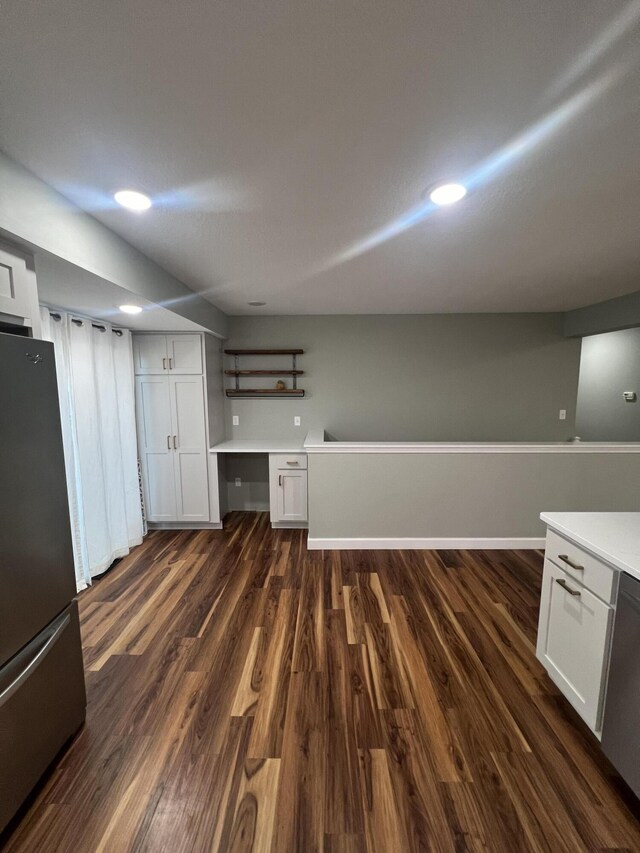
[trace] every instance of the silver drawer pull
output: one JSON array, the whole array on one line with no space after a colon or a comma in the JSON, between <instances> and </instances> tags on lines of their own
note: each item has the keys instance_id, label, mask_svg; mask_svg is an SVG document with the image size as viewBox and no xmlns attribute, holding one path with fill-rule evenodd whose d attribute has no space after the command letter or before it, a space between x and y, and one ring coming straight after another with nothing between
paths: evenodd
<instances>
[{"instance_id":1,"label":"silver drawer pull","mask_svg":"<svg viewBox=\"0 0 640 853\"><path fill-rule=\"evenodd\" d=\"M580 571L584 571L584 566L575 563L566 555L559 554L558 559L564 562L572 568L572 569Z\"/></svg>"},{"instance_id":2,"label":"silver drawer pull","mask_svg":"<svg viewBox=\"0 0 640 853\"><path fill-rule=\"evenodd\" d=\"M296 460L292 460L294 461L287 460L286 464L289 465L299 465L299 462Z\"/></svg>"},{"instance_id":3,"label":"silver drawer pull","mask_svg":"<svg viewBox=\"0 0 640 853\"><path fill-rule=\"evenodd\" d=\"M561 578L557 578L556 581L563 589L573 596L580 597L581 595L580 591L575 590L568 586L566 582Z\"/></svg>"}]
</instances>

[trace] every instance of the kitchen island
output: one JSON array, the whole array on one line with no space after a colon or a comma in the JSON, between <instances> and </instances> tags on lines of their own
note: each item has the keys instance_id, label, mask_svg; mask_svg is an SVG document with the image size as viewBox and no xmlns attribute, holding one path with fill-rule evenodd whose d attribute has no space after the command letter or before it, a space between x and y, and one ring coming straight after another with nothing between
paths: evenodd
<instances>
[{"instance_id":1,"label":"kitchen island","mask_svg":"<svg viewBox=\"0 0 640 853\"><path fill-rule=\"evenodd\" d=\"M541 518L547 526L547 534L536 654L552 679L597 737L601 738L610 659L612 633L617 604L621 572L640 580L640 512L542 512Z\"/></svg>"}]
</instances>

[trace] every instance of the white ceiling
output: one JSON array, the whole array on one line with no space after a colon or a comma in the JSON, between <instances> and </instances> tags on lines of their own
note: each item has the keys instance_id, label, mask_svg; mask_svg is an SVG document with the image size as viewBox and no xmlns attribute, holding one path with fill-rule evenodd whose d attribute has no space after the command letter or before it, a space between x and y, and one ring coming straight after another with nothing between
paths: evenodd
<instances>
[{"instance_id":1,"label":"white ceiling","mask_svg":"<svg viewBox=\"0 0 640 853\"><path fill-rule=\"evenodd\" d=\"M228 313L379 313L566 310L639 289L640 238L640 0L462 0L189 0L183 3L166 0L3 0L0 15L0 147ZM415 208L424 190L440 180L467 179L476 187L458 206L421 215ZM155 198L155 208L143 216L110 207L111 191L126 186L144 189ZM248 300L266 300L266 309L248 309Z\"/></svg>"},{"instance_id":2,"label":"white ceiling","mask_svg":"<svg viewBox=\"0 0 640 853\"><path fill-rule=\"evenodd\" d=\"M51 254L39 251L35 253L39 300L51 308L63 308L93 319L104 321L116 326L137 331L209 331L203 327L161 306L144 299L125 289ZM141 313L134 315L125 314L119 310L119 305L134 304L143 308Z\"/></svg>"}]
</instances>

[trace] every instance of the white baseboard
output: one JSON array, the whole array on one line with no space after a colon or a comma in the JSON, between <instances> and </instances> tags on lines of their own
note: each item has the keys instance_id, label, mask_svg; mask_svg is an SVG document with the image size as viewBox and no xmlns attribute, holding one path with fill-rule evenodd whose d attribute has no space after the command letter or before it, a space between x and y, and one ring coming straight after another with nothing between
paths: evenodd
<instances>
[{"instance_id":1,"label":"white baseboard","mask_svg":"<svg viewBox=\"0 0 640 853\"><path fill-rule=\"evenodd\" d=\"M430 550L486 550L507 549L524 550L545 548L545 537L535 538L323 538L309 537L307 543L308 550Z\"/></svg>"},{"instance_id":2,"label":"white baseboard","mask_svg":"<svg viewBox=\"0 0 640 853\"><path fill-rule=\"evenodd\" d=\"M162 523L158 522L148 522L148 530L205 530L209 529L214 530L220 530L223 526L221 522L203 522L199 523L179 522L166 522Z\"/></svg>"}]
</instances>

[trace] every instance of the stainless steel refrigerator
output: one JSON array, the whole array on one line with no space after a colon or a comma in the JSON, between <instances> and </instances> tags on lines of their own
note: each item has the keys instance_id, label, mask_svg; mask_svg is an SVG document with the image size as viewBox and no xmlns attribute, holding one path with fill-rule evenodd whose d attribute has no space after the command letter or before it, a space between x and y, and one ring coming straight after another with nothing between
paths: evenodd
<instances>
[{"instance_id":1,"label":"stainless steel refrigerator","mask_svg":"<svg viewBox=\"0 0 640 853\"><path fill-rule=\"evenodd\" d=\"M86 704L75 581L53 344L0 332L0 833L65 743L83 723Z\"/></svg>"}]
</instances>

